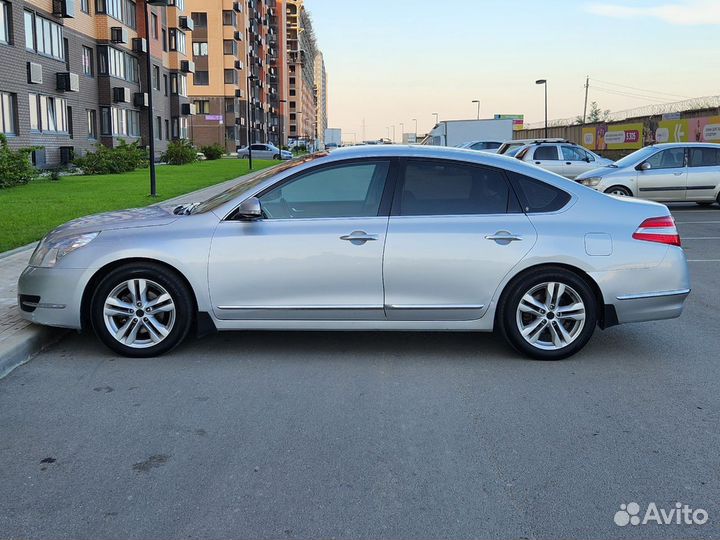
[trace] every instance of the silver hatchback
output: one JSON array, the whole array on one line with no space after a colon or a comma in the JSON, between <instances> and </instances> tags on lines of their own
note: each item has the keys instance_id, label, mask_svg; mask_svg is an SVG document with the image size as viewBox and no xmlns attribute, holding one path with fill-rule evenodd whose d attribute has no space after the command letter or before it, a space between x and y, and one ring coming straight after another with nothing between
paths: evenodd
<instances>
[{"instance_id":1,"label":"silver hatchback","mask_svg":"<svg viewBox=\"0 0 720 540\"><path fill-rule=\"evenodd\" d=\"M687 264L669 209L657 203L608 197L551 173L510 158L458 149L377 145L345 149L299 158L240 181L235 187L204 202L170 208L159 206L90 216L64 224L42 240L19 281L19 303L24 317L36 323L79 329L92 329L109 348L127 356L146 357L168 352L192 332L253 329L455 331L499 331L522 355L549 360L564 358L582 349L598 326L679 317L690 288Z\"/></svg>"}]
</instances>

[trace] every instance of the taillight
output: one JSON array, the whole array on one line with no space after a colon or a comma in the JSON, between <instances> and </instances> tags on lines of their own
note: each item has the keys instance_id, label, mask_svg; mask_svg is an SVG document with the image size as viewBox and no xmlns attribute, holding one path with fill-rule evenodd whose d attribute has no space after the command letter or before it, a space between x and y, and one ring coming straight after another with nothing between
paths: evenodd
<instances>
[{"instance_id":1,"label":"taillight","mask_svg":"<svg viewBox=\"0 0 720 540\"><path fill-rule=\"evenodd\" d=\"M674 220L672 216L659 217L649 218L643 221L632 236L635 239L645 241L656 242L670 245L681 246L681 240Z\"/></svg>"}]
</instances>

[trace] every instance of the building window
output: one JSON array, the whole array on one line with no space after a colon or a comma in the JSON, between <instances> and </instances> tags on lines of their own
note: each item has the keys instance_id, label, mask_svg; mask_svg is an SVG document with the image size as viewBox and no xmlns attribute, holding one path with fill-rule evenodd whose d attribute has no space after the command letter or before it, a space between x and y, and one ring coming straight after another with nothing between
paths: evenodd
<instances>
[{"instance_id":1,"label":"building window","mask_svg":"<svg viewBox=\"0 0 720 540\"><path fill-rule=\"evenodd\" d=\"M128 131L127 133L129 136L138 137L140 136L140 112L135 110L128 110L127 113L128 127Z\"/></svg>"},{"instance_id":2,"label":"building window","mask_svg":"<svg viewBox=\"0 0 720 540\"><path fill-rule=\"evenodd\" d=\"M296 84L296 80L295 77L290 77L289 79L289 83L290 85L294 85Z\"/></svg>"},{"instance_id":3,"label":"building window","mask_svg":"<svg viewBox=\"0 0 720 540\"><path fill-rule=\"evenodd\" d=\"M153 39L158 39L158 18L157 14L153 13L151 13L151 29L152 33L151 34Z\"/></svg>"},{"instance_id":4,"label":"building window","mask_svg":"<svg viewBox=\"0 0 720 540\"><path fill-rule=\"evenodd\" d=\"M231 10L223 10L222 14L223 22L223 26L233 26L233 27L237 26L237 20L235 12Z\"/></svg>"},{"instance_id":5,"label":"building window","mask_svg":"<svg viewBox=\"0 0 720 540\"><path fill-rule=\"evenodd\" d=\"M82 45L82 65L83 73L87 76L93 76L94 72L93 49Z\"/></svg>"},{"instance_id":6,"label":"building window","mask_svg":"<svg viewBox=\"0 0 720 540\"><path fill-rule=\"evenodd\" d=\"M186 37L185 33L180 30L176 28L172 28L169 32L169 47L170 51L176 51L185 54L186 52Z\"/></svg>"},{"instance_id":7,"label":"building window","mask_svg":"<svg viewBox=\"0 0 720 540\"><path fill-rule=\"evenodd\" d=\"M160 91L160 70L159 66L153 64L152 69L152 87L156 90Z\"/></svg>"},{"instance_id":8,"label":"building window","mask_svg":"<svg viewBox=\"0 0 720 540\"><path fill-rule=\"evenodd\" d=\"M225 84L237 84L237 71L234 69L225 69L224 72L224 80Z\"/></svg>"},{"instance_id":9,"label":"building window","mask_svg":"<svg viewBox=\"0 0 720 540\"><path fill-rule=\"evenodd\" d=\"M29 94L30 118L30 129L45 132L50 132L67 133L68 129L67 108L67 104L66 99L42 95L31 94Z\"/></svg>"},{"instance_id":10,"label":"building window","mask_svg":"<svg viewBox=\"0 0 720 540\"><path fill-rule=\"evenodd\" d=\"M86 109L88 138L91 139L97 139L97 125L96 110L87 110Z\"/></svg>"},{"instance_id":11,"label":"building window","mask_svg":"<svg viewBox=\"0 0 720 540\"><path fill-rule=\"evenodd\" d=\"M167 47L167 32L165 28L163 28L161 32L162 38L162 45L163 51L167 52L168 48Z\"/></svg>"},{"instance_id":12,"label":"building window","mask_svg":"<svg viewBox=\"0 0 720 540\"><path fill-rule=\"evenodd\" d=\"M96 12L102 14L108 15L134 29L136 28L136 5L134 1L130 0L96 0Z\"/></svg>"},{"instance_id":13,"label":"building window","mask_svg":"<svg viewBox=\"0 0 720 540\"><path fill-rule=\"evenodd\" d=\"M168 96L168 78L167 74L163 74L163 81L164 95L167 96Z\"/></svg>"},{"instance_id":14,"label":"building window","mask_svg":"<svg viewBox=\"0 0 720 540\"><path fill-rule=\"evenodd\" d=\"M195 28L207 28L207 12L193 12L191 15Z\"/></svg>"},{"instance_id":15,"label":"building window","mask_svg":"<svg viewBox=\"0 0 720 540\"><path fill-rule=\"evenodd\" d=\"M81 10L85 13L89 13L89 0L81 0L80 5L81 3Z\"/></svg>"},{"instance_id":16,"label":"building window","mask_svg":"<svg viewBox=\"0 0 720 540\"><path fill-rule=\"evenodd\" d=\"M292 96L296 96L296 90L294 89L290 89L289 91L289 95Z\"/></svg>"},{"instance_id":17,"label":"building window","mask_svg":"<svg viewBox=\"0 0 720 540\"><path fill-rule=\"evenodd\" d=\"M176 73L172 73L170 78L171 88L171 93L174 95L187 96L187 79L184 74Z\"/></svg>"},{"instance_id":18,"label":"building window","mask_svg":"<svg viewBox=\"0 0 720 540\"><path fill-rule=\"evenodd\" d=\"M169 5L177 7L180 11L184 11L184 0L170 0Z\"/></svg>"},{"instance_id":19,"label":"building window","mask_svg":"<svg viewBox=\"0 0 720 540\"><path fill-rule=\"evenodd\" d=\"M110 107L100 107L101 122L100 125L101 135L111 136L112 132L111 115Z\"/></svg>"},{"instance_id":20,"label":"building window","mask_svg":"<svg viewBox=\"0 0 720 540\"><path fill-rule=\"evenodd\" d=\"M9 5L5 0L0 0L0 42L7 44L10 42L10 26L9 22L11 18Z\"/></svg>"},{"instance_id":21,"label":"building window","mask_svg":"<svg viewBox=\"0 0 720 540\"><path fill-rule=\"evenodd\" d=\"M165 132L165 140L169 140L170 138L170 124L168 119L166 119L164 120Z\"/></svg>"},{"instance_id":22,"label":"building window","mask_svg":"<svg viewBox=\"0 0 720 540\"><path fill-rule=\"evenodd\" d=\"M139 69L138 60L134 57L128 54L125 54L125 59L126 69L125 67L126 75L126 80L132 82L139 82Z\"/></svg>"},{"instance_id":23,"label":"building window","mask_svg":"<svg viewBox=\"0 0 720 540\"><path fill-rule=\"evenodd\" d=\"M209 83L209 71L196 71L194 75L194 80L193 78L194 85L199 86L207 86Z\"/></svg>"},{"instance_id":24,"label":"building window","mask_svg":"<svg viewBox=\"0 0 720 540\"><path fill-rule=\"evenodd\" d=\"M193 55L196 56L204 56L202 57L208 56L208 42L193 42L192 46L193 48Z\"/></svg>"},{"instance_id":25,"label":"building window","mask_svg":"<svg viewBox=\"0 0 720 540\"><path fill-rule=\"evenodd\" d=\"M101 46L98 49L98 69L100 74L104 75L108 75L131 82L138 82L139 78L139 67L137 58L120 50L111 47Z\"/></svg>"},{"instance_id":26,"label":"building window","mask_svg":"<svg viewBox=\"0 0 720 540\"><path fill-rule=\"evenodd\" d=\"M228 55L237 56L237 43L233 40L223 40L223 54Z\"/></svg>"},{"instance_id":27,"label":"building window","mask_svg":"<svg viewBox=\"0 0 720 540\"><path fill-rule=\"evenodd\" d=\"M195 100L194 102L196 109L196 114L209 114L210 112L210 102L207 100Z\"/></svg>"},{"instance_id":28,"label":"building window","mask_svg":"<svg viewBox=\"0 0 720 540\"><path fill-rule=\"evenodd\" d=\"M233 98L225 98L225 112L236 112L236 100Z\"/></svg>"},{"instance_id":29,"label":"building window","mask_svg":"<svg viewBox=\"0 0 720 540\"><path fill-rule=\"evenodd\" d=\"M4 92L0 92L0 133L9 134L16 134L15 123L15 102L16 95Z\"/></svg>"},{"instance_id":30,"label":"building window","mask_svg":"<svg viewBox=\"0 0 720 540\"><path fill-rule=\"evenodd\" d=\"M61 60L65 59L64 58L63 34L62 29L58 24L38 16L31 12L25 11L24 17L25 23L25 44L27 49L34 50L39 53L48 56Z\"/></svg>"},{"instance_id":31,"label":"building window","mask_svg":"<svg viewBox=\"0 0 720 540\"><path fill-rule=\"evenodd\" d=\"M295 109L296 107L296 102L294 101L290 101L290 107L291 109Z\"/></svg>"},{"instance_id":32,"label":"building window","mask_svg":"<svg viewBox=\"0 0 720 540\"><path fill-rule=\"evenodd\" d=\"M156 139L161 140L162 140L162 120L160 116L157 116L156 119L155 129L155 133L154 135Z\"/></svg>"}]
</instances>

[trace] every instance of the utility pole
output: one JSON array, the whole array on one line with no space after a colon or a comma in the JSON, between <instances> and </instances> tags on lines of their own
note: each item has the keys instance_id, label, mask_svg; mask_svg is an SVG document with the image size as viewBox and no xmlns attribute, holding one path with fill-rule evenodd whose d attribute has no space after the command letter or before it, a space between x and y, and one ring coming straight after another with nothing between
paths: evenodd
<instances>
[{"instance_id":1,"label":"utility pole","mask_svg":"<svg viewBox=\"0 0 720 540\"><path fill-rule=\"evenodd\" d=\"M366 127L365 118L363 118L362 123L362 141L365 141L366 139Z\"/></svg>"},{"instance_id":2,"label":"utility pole","mask_svg":"<svg viewBox=\"0 0 720 540\"><path fill-rule=\"evenodd\" d=\"M581 123L585 124L586 120L587 107L588 103L589 80L589 76L588 75L586 79L585 90L585 99L584 103L583 122Z\"/></svg>"}]
</instances>

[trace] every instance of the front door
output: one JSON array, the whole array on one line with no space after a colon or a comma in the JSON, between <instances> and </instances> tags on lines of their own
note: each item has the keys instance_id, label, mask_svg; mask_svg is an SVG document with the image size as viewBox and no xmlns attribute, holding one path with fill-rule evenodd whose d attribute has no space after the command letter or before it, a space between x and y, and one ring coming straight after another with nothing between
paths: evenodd
<instances>
[{"instance_id":1,"label":"front door","mask_svg":"<svg viewBox=\"0 0 720 540\"><path fill-rule=\"evenodd\" d=\"M682 201L686 199L687 177L687 169L685 159L685 148L679 147L659 151L644 162L650 165L650 169L638 171L638 195L643 198L659 201Z\"/></svg>"},{"instance_id":2,"label":"front door","mask_svg":"<svg viewBox=\"0 0 720 540\"><path fill-rule=\"evenodd\" d=\"M531 248L536 241L536 231L520 207L502 172L497 170L453 162L428 160L408 160L395 193L386 242L384 270L385 286L385 306L388 320L470 320L480 318L487 308L500 282Z\"/></svg>"},{"instance_id":3,"label":"front door","mask_svg":"<svg viewBox=\"0 0 720 540\"><path fill-rule=\"evenodd\" d=\"M390 164L387 160L363 160L327 166L303 173L259 195L264 218L254 221L223 221L218 227L212 242L209 264L209 284L214 313L219 319L286 319L352 319L363 320L384 319L383 302L382 259L388 219L380 209Z\"/></svg>"}]
</instances>

